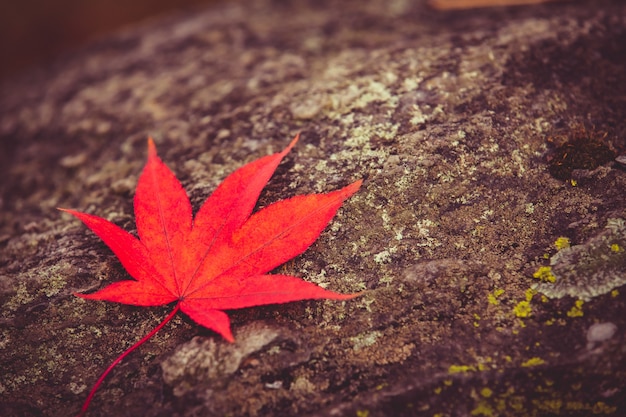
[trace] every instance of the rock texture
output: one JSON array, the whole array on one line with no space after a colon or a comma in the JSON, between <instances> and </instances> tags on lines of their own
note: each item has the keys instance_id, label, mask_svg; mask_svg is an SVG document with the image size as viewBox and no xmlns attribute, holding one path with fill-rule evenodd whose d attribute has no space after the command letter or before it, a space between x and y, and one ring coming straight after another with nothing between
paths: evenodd
<instances>
[{"instance_id":1,"label":"rock texture","mask_svg":"<svg viewBox=\"0 0 626 417\"><path fill-rule=\"evenodd\" d=\"M168 308L143 308L77 299L71 292L95 290L126 275L111 252L79 223L54 209L62 205L101 215L132 231L132 193L145 157L145 138L152 134L163 158L181 179L196 208L226 175L246 162L282 148L298 130L303 136L261 196L261 206L298 193L329 191L362 177L366 184L344 207L316 244L282 269L340 292L368 290L361 298L344 303L313 301L231 312L237 344L231 345L181 315L115 369L93 401L90 416L472 416L626 415L626 289L620 288L625 270L623 227L611 227L626 220L626 171L618 162L576 165L578 159L595 160L580 139L601 143L603 154L623 155L626 130L626 5L619 1L567 2L536 6L441 13L415 1L330 1L320 2L231 2L192 14L165 18L108 38L46 67L0 85L0 326L0 407L4 416L66 416L77 412L94 380L118 354L150 330L167 314ZM556 283L563 276L568 278L566 295L551 299L536 290ZM592 259L581 267L580 257L556 254L580 245ZM551 177L550 166L567 163L567 180ZM551 273L550 258L556 256L559 271ZM619 277L607 286L606 274Z\"/></svg>"}]
</instances>

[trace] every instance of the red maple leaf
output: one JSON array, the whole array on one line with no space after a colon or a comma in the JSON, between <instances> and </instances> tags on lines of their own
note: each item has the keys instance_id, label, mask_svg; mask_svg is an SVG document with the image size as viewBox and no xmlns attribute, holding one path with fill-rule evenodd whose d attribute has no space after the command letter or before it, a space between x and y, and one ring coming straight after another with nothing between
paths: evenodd
<instances>
[{"instance_id":1,"label":"red maple leaf","mask_svg":"<svg viewBox=\"0 0 626 417\"><path fill-rule=\"evenodd\" d=\"M205 202L193 219L191 204L181 184L158 156L152 139L148 139L148 161L139 179L134 200L134 206L138 238L103 218L67 209L60 209L77 217L109 246L133 279L114 283L92 294L75 294L86 299L110 301L141 306L156 306L176 302L174 309L155 329L117 358L96 382L79 415L84 415L96 390L113 367L132 351L149 339L181 310L197 323L218 333L230 342L234 340L226 310L309 299L327 299L344 300L352 298L359 294L341 294L330 291L296 277L266 273L303 252L314 242L345 200L358 190L362 181L357 181L344 188L324 194L302 195L274 203L251 215L260 194L281 161L298 140L298 134L284 151L255 160L240 168L225 179Z\"/></svg>"}]
</instances>

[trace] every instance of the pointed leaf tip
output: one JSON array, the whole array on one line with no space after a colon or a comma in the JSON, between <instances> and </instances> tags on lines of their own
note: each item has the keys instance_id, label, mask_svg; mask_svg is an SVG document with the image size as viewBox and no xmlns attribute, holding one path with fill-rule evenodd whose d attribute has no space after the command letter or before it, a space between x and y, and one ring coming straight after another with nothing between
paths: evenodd
<instances>
[{"instance_id":1,"label":"pointed leaf tip","mask_svg":"<svg viewBox=\"0 0 626 417\"><path fill-rule=\"evenodd\" d=\"M302 132L298 132L286 148L283 152L287 153L288 152L293 148L298 141L300 137L300 133Z\"/></svg>"},{"instance_id":2,"label":"pointed leaf tip","mask_svg":"<svg viewBox=\"0 0 626 417\"><path fill-rule=\"evenodd\" d=\"M152 138L150 137L148 137L148 156L149 158L153 158L157 156L157 152L155 144Z\"/></svg>"},{"instance_id":3,"label":"pointed leaf tip","mask_svg":"<svg viewBox=\"0 0 626 417\"><path fill-rule=\"evenodd\" d=\"M79 217L76 215L81 213L76 211L76 210L59 207L57 207L57 210L73 215L77 217Z\"/></svg>"}]
</instances>

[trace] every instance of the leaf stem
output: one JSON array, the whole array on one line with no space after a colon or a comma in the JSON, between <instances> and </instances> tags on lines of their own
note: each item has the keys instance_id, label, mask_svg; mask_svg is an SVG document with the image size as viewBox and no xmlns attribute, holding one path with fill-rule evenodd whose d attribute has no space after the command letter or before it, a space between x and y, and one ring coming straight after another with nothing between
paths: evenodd
<instances>
[{"instance_id":1,"label":"leaf stem","mask_svg":"<svg viewBox=\"0 0 626 417\"><path fill-rule=\"evenodd\" d=\"M94 385L82 407L80 413L75 417L83 417L86 413L91 401L99 387L107 376L118 363L119 363L129 354L147 341L169 322L176 314L180 308L180 303L177 303L175 307L169 315L157 326L149 333L140 340L125 351L113 361L109 367L103 372Z\"/></svg>"}]
</instances>

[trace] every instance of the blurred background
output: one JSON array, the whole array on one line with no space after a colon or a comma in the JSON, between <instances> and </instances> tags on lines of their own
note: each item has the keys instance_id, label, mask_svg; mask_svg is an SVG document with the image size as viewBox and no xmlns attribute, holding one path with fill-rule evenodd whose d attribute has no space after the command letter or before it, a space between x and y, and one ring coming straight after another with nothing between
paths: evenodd
<instances>
[{"instance_id":1,"label":"blurred background","mask_svg":"<svg viewBox=\"0 0 626 417\"><path fill-rule=\"evenodd\" d=\"M90 40L97 38L124 26L164 14L179 11L187 11L210 4L219 2L219 0L45 0L0 0L0 80L31 67L47 63L60 54L84 44Z\"/></svg>"}]
</instances>

